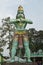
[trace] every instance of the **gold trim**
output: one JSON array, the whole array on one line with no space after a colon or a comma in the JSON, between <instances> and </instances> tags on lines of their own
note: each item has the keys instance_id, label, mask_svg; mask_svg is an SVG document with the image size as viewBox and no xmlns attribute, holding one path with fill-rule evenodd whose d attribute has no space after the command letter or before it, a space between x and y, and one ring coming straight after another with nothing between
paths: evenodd
<instances>
[{"instance_id":1,"label":"gold trim","mask_svg":"<svg viewBox=\"0 0 43 65\"><path fill-rule=\"evenodd\" d=\"M23 39L26 41L28 41L28 39L26 38Z\"/></svg>"},{"instance_id":2,"label":"gold trim","mask_svg":"<svg viewBox=\"0 0 43 65\"><path fill-rule=\"evenodd\" d=\"M26 32L22 32L24 31L20 32L16 32L15 34L26 34Z\"/></svg>"}]
</instances>

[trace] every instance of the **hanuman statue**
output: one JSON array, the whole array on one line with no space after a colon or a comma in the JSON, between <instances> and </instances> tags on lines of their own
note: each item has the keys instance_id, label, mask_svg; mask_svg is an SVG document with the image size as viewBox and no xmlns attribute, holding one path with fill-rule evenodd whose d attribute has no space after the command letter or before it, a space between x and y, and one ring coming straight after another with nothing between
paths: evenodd
<instances>
[{"instance_id":1,"label":"hanuman statue","mask_svg":"<svg viewBox=\"0 0 43 65\"><path fill-rule=\"evenodd\" d=\"M16 17L16 19L10 20L9 24L10 22L10 24L14 24L16 28L15 28L14 32L15 31L14 33L12 45L11 54L11 60L9 61L14 62L15 62L15 56L17 47L22 48L23 48L23 45L25 49L25 53L27 57L29 63L31 61L30 58L30 52L29 45L29 41L27 33L27 30L25 29L27 24L32 24L32 21L26 19L24 13L23 7L21 6L19 6L18 9Z\"/></svg>"}]
</instances>

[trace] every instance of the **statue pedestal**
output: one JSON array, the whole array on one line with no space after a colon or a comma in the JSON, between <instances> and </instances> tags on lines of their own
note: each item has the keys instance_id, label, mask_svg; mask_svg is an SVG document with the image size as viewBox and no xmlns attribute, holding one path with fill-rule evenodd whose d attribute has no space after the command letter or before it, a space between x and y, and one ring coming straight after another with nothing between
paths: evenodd
<instances>
[{"instance_id":1,"label":"statue pedestal","mask_svg":"<svg viewBox=\"0 0 43 65\"><path fill-rule=\"evenodd\" d=\"M32 63L34 62L28 63L23 63L15 62L13 63L4 63L1 65L37 65L37 63Z\"/></svg>"}]
</instances>

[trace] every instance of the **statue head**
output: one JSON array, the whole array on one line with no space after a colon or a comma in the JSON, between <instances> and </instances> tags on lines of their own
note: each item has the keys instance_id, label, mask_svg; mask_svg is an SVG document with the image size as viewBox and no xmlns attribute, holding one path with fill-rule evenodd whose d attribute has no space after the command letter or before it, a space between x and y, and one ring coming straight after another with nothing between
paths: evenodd
<instances>
[{"instance_id":1,"label":"statue head","mask_svg":"<svg viewBox=\"0 0 43 65\"><path fill-rule=\"evenodd\" d=\"M23 11L23 7L21 5L18 7L18 11Z\"/></svg>"},{"instance_id":2,"label":"statue head","mask_svg":"<svg viewBox=\"0 0 43 65\"><path fill-rule=\"evenodd\" d=\"M16 19L20 18L18 19L22 18L25 18L23 7L21 5L18 7L17 16L16 14Z\"/></svg>"}]
</instances>

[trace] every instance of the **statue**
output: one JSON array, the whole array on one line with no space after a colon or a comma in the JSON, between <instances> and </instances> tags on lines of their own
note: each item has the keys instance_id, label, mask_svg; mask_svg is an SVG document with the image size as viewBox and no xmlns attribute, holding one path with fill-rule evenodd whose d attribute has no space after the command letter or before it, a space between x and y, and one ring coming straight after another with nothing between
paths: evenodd
<instances>
[{"instance_id":1,"label":"statue","mask_svg":"<svg viewBox=\"0 0 43 65\"><path fill-rule=\"evenodd\" d=\"M30 59L30 55L29 42L28 38L27 31L25 28L27 24L32 24L32 21L30 21L26 19L25 18L24 11L22 6L19 6L18 9L17 13L16 18L15 20L10 20L9 24L14 24L16 28L15 29L13 40L12 44L11 55L11 60L9 61L14 62L15 62L15 56L17 47L22 48L24 44L25 52L25 53L28 59L28 62L32 61Z\"/></svg>"}]
</instances>

